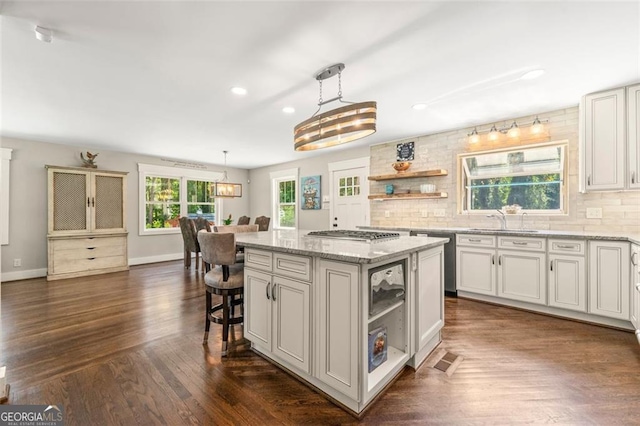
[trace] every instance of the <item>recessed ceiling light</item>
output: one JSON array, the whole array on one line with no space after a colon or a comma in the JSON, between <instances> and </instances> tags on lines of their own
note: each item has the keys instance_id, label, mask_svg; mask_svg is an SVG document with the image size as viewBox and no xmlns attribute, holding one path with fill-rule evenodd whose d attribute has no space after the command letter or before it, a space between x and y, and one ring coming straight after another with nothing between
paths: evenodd
<instances>
[{"instance_id":1,"label":"recessed ceiling light","mask_svg":"<svg viewBox=\"0 0 640 426\"><path fill-rule=\"evenodd\" d=\"M539 77L545 73L545 70L541 69L536 69L538 70L533 70L526 73L521 76L520 79L525 80L529 80L534 79Z\"/></svg>"},{"instance_id":2,"label":"recessed ceiling light","mask_svg":"<svg viewBox=\"0 0 640 426\"><path fill-rule=\"evenodd\" d=\"M416 104L415 104L411 107L415 110L423 110L427 108L427 105L423 103L418 103Z\"/></svg>"},{"instance_id":3,"label":"recessed ceiling light","mask_svg":"<svg viewBox=\"0 0 640 426\"><path fill-rule=\"evenodd\" d=\"M292 107L287 106L282 109L283 112L287 114L291 114L295 112L295 109Z\"/></svg>"},{"instance_id":4,"label":"recessed ceiling light","mask_svg":"<svg viewBox=\"0 0 640 426\"><path fill-rule=\"evenodd\" d=\"M246 95L247 93L247 89L240 87L236 86L231 89L231 92L237 95Z\"/></svg>"}]
</instances>

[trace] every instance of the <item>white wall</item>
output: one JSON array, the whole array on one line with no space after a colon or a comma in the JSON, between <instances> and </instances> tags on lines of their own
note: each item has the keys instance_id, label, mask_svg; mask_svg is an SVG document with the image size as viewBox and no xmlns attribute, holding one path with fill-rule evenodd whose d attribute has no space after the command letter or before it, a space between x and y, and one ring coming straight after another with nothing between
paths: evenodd
<instances>
[{"instance_id":1,"label":"white wall","mask_svg":"<svg viewBox=\"0 0 640 426\"><path fill-rule=\"evenodd\" d=\"M249 175L250 183L249 187L251 220L260 215L271 217L271 190L270 173L272 172L299 167L299 177L321 175L321 195L329 195L329 180L328 163L369 156L369 146L362 146L339 150L328 148L324 154L301 160L250 170ZM330 229L329 209L309 210L300 210L300 200L297 199L298 229Z\"/></svg>"},{"instance_id":2,"label":"white wall","mask_svg":"<svg viewBox=\"0 0 640 426\"><path fill-rule=\"evenodd\" d=\"M100 170L129 171L127 185L127 207L128 253L131 264L145 263L182 257L182 234L138 236L139 219L138 184L137 163L155 164L172 167L173 163L154 157L95 149L89 146L84 148L16 139L2 138L2 148L13 148L10 173L10 213L9 245L3 246L1 263L2 281L46 275L47 261L47 174L44 165L71 166L81 166L80 153L87 150L100 153L96 162ZM232 214L235 219L249 211L249 198L246 190L242 198L223 200L223 211L225 215ZM247 189L248 170L227 168L229 180L243 184L243 189ZM203 163L208 171L224 171L224 166ZM21 258L22 266L16 269L12 266L15 258Z\"/></svg>"}]
</instances>

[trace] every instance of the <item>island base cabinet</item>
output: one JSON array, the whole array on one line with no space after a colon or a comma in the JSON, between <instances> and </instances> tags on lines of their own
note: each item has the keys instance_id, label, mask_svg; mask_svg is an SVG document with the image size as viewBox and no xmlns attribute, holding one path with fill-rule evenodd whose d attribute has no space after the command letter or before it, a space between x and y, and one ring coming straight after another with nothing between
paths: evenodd
<instances>
[{"instance_id":1,"label":"island base cabinet","mask_svg":"<svg viewBox=\"0 0 640 426\"><path fill-rule=\"evenodd\" d=\"M444 299L441 294L444 294L444 275L440 272L444 270L444 252L442 246L434 249L423 251L418 253L417 262L416 289L415 307L416 313L416 352L420 352L434 337L439 337L440 331L444 325ZM422 360L418 360L418 365Z\"/></svg>"},{"instance_id":2,"label":"island base cabinet","mask_svg":"<svg viewBox=\"0 0 640 426\"><path fill-rule=\"evenodd\" d=\"M358 374L359 344L358 322L359 302L359 267L355 265L321 259L319 259L319 277L317 289L318 313L316 356L317 362L316 377L321 381L355 401L360 401Z\"/></svg>"},{"instance_id":3,"label":"island base cabinet","mask_svg":"<svg viewBox=\"0 0 640 426\"><path fill-rule=\"evenodd\" d=\"M309 284L296 281L245 268L245 337L255 345L303 372L310 373L310 291Z\"/></svg>"},{"instance_id":4,"label":"island base cabinet","mask_svg":"<svg viewBox=\"0 0 640 426\"><path fill-rule=\"evenodd\" d=\"M630 244L625 242L595 241L589 241L589 273L588 277L589 297L589 313L629 321L630 273Z\"/></svg>"}]
</instances>

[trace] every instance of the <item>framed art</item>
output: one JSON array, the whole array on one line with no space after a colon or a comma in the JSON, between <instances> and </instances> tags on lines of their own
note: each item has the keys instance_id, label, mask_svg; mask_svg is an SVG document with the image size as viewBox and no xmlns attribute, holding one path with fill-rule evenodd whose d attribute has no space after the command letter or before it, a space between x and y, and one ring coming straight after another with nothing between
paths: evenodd
<instances>
[{"instance_id":1,"label":"framed art","mask_svg":"<svg viewBox=\"0 0 640 426\"><path fill-rule=\"evenodd\" d=\"M306 210L316 210L321 209L321 175L301 177L301 185L302 201L301 209Z\"/></svg>"},{"instance_id":2,"label":"framed art","mask_svg":"<svg viewBox=\"0 0 640 426\"><path fill-rule=\"evenodd\" d=\"M414 160L414 141L410 142L397 144L397 150L396 161L410 161Z\"/></svg>"}]
</instances>

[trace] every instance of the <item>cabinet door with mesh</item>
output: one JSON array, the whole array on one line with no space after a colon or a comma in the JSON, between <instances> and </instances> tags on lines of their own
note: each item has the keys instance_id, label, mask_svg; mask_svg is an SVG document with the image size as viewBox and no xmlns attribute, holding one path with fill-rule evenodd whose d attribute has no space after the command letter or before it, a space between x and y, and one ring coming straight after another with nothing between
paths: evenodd
<instances>
[{"instance_id":1,"label":"cabinet door with mesh","mask_svg":"<svg viewBox=\"0 0 640 426\"><path fill-rule=\"evenodd\" d=\"M125 176L105 173L94 173L92 185L93 189L93 194L91 202L91 212L93 228L94 231L125 231Z\"/></svg>"},{"instance_id":2,"label":"cabinet door with mesh","mask_svg":"<svg viewBox=\"0 0 640 426\"><path fill-rule=\"evenodd\" d=\"M72 234L78 232L87 232L90 228L90 218L89 214L90 194L90 173L81 171L49 169L48 175L49 177L49 233L59 233Z\"/></svg>"}]
</instances>

